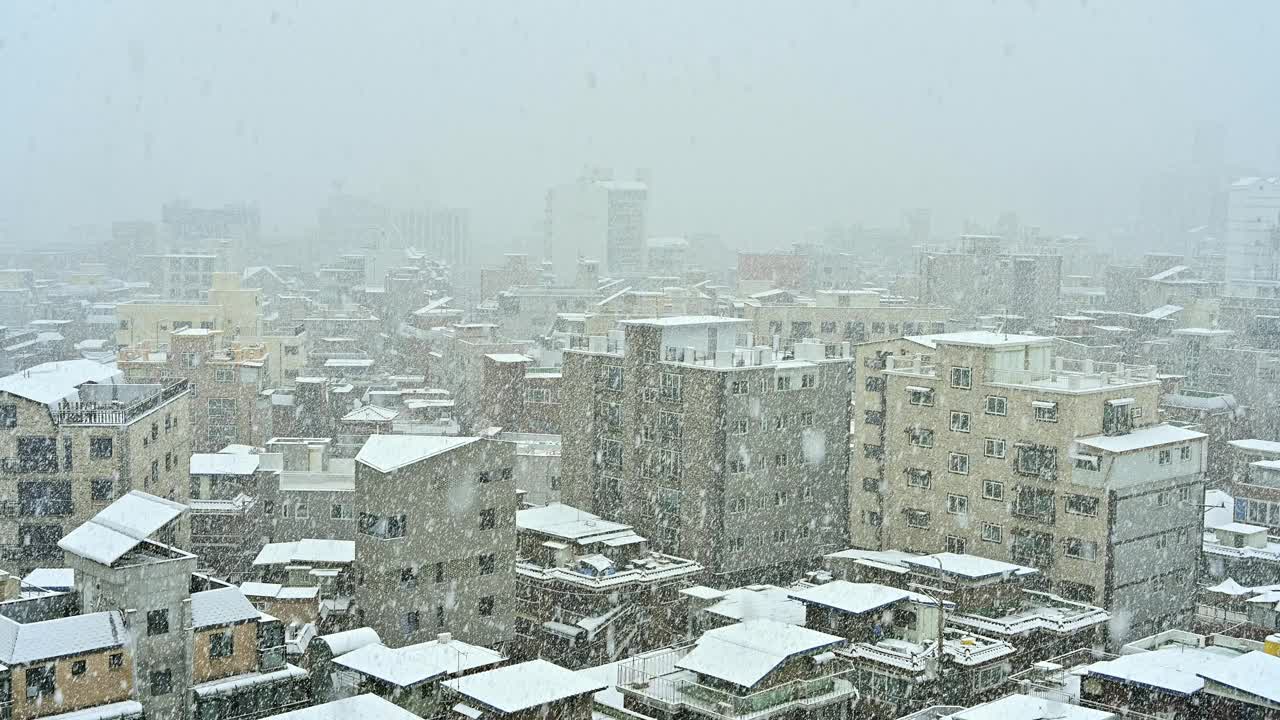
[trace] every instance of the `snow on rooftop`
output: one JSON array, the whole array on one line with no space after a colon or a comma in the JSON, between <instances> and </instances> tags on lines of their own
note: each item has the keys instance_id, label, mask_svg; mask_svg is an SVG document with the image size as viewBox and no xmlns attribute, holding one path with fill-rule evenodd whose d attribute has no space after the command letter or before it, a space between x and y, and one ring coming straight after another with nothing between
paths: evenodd
<instances>
[{"instance_id":1,"label":"snow on rooftop","mask_svg":"<svg viewBox=\"0 0 1280 720\"><path fill-rule=\"evenodd\" d=\"M1253 651L1228 661L1199 670L1200 677L1216 683L1230 687L1248 694L1264 698L1273 703L1280 703L1280 658L1263 652Z\"/></svg>"},{"instance_id":2,"label":"snow on rooftop","mask_svg":"<svg viewBox=\"0 0 1280 720\"><path fill-rule=\"evenodd\" d=\"M545 506L518 510L516 514L516 526L520 529L572 540L629 530L630 526L602 519L594 514L560 503L552 503Z\"/></svg>"},{"instance_id":3,"label":"snow on rooftop","mask_svg":"<svg viewBox=\"0 0 1280 720\"><path fill-rule=\"evenodd\" d=\"M497 363L516 363L533 362L533 358L531 358L526 355L518 353L491 353L484 356Z\"/></svg>"},{"instance_id":4,"label":"snow on rooftop","mask_svg":"<svg viewBox=\"0 0 1280 720\"><path fill-rule=\"evenodd\" d=\"M325 643L334 657L348 653L366 645L381 642L380 637L376 631L367 626L316 637L316 639Z\"/></svg>"},{"instance_id":5,"label":"snow on rooftop","mask_svg":"<svg viewBox=\"0 0 1280 720\"><path fill-rule=\"evenodd\" d=\"M1248 535L1267 531L1268 527L1259 526L1238 522L1232 522L1217 526L1212 529L1234 533Z\"/></svg>"},{"instance_id":6,"label":"snow on rooftop","mask_svg":"<svg viewBox=\"0 0 1280 720\"><path fill-rule=\"evenodd\" d=\"M64 400L75 401L79 399L77 388L84 383L112 384L123 383L123 374L114 363L101 363L85 358L39 364L17 373L0 378L0 392L5 392L37 402L52 405Z\"/></svg>"},{"instance_id":7,"label":"snow on rooftop","mask_svg":"<svg viewBox=\"0 0 1280 720\"><path fill-rule=\"evenodd\" d=\"M733 624L708 631L698 639L694 648L683 658L675 666L747 688L752 687L790 657L820 651L848 643L844 638L801 627L764 619L759 619Z\"/></svg>"},{"instance_id":8,"label":"snow on rooftop","mask_svg":"<svg viewBox=\"0 0 1280 720\"><path fill-rule=\"evenodd\" d=\"M1117 716L1109 712L1084 707L1057 700L1021 694L1011 694L994 701L969 708L945 717L941 720L1043 720L1052 718L1054 720L1112 720Z\"/></svg>"},{"instance_id":9,"label":"snow on rooftop","mask_svg":"<svg viewBox=\"0 0 1280 720\"><path fill-rule=\"evenodd\" d=\"M253 562L254 565L300 564L315 563L350 563L354 561L354 541L323 539L303 539L295 542L267 543L261 550Z\"/></svg>"},{"instance_id":10,"label":"snow on rooftop","mask_svg":"<svg viewBox=\"0 0 1280 720\"><path fill-rule=\"evenodd\" d=\"M599 682L587 676L539 659L482 672L446 681L442 684L462 695L504 713L512 713L576 696L595 693L606 688L607 684Z\"/></svg>"},{"instance_id":11,"label":"snow on rooftop","mask_svg":"<svg viewBox=\"0 0 1280 720\"><path fill-rule=\"evenodd\" d=\"M618 321L624 325L634 325L664 327L671 327L692 326L714 324L733 324L750 322L746 319L716 316L674 316L670 317L624 320Z\"/></svg>"},{"instance_id":12,"label":"snow on rooftop","mask_svg":"<svg viewBox=\"0 0 1280 720\"><path fill-rule=\"evenodd\" d=\"M1228 441L1228 444L1238 449L1251 452L1268 453L1273 453L1280 456L1280 442L1251 438Z\"/></svg>"},{"instance_id":13,"label":"snow on rooftop","mask_svg":"<svg viewBox=\"0 0 1280 720\"><path fill-rule=\"evenodd\" d=\"M944 573L976 579L1000 575L1012 576L1033 574L1039 572L1034 568L968 554L944 552L924 556L905 558L901 562L924 569L940 570Z\"/></svg>"},{"instance_id":14,"label":"snow on rooftop","mask_svg":"<svg viewBox=\"0 0 1280 720\"><path fill-rule=\"evenodd\" d=\"M365 405L351 411L342 417L342 421L351 422L388 422L399 416L398 412L394 410L373 405Z\"/></svg>"},{"instance_id":15,"label":"snow on rooftop","mask_svg":"<svg viewBox=\"0 0 1280 720\"><path fill-rule=\"evenodd\" d=\"M207 627L229 625L258 618L260 614L249 601L240 588L228 587L194 593L190 595L191 603L192 626L196 629Z\"/></svg>"},{"instance_id":16,"label":"snow on rooftop","mask_svg":"<svg viewBox=\"0 0 1280 720\"><path fill-rule=\"evenodd\" d=\"M20 665L46 659L76 655L103 649L124 646L128 641L128 632L121 616L114 611L77 615L30 623L20 623L0 615L0 661L6 665Z\"/></svg>"},{"instance_id":17,"label":"snow on rooftop","mask_svg":"<svg viewBox=\"0 0 1280 720\"><path fill-rule=\"evenodd\" d=\"M1106 452L1115 453L1123 453L1206 438L1207 434L1166 424L1136 429L1123 435L1102 435L1076 439L1077 443Z\"/></svg>"},{"instance_id":18,"label":"snow on rooftop","mask_svg":"<svg viewBox=\"0 0 1280 720\"><path fill-rule=\"evenodd\" d=\"M1052 344L1053 338L1044 336L1024 335L1013 333L1000 333L989 331L979 330L926 335L908 338L917 343L926 340L935 344L968 345L990 347L1011 347L1032 344Z\"/></svg>"},{"instance_id":19,"label":"snow on rooftop","mask_svg":"<svg viewBox=\"0 0 1280 720\"><path fill-rule=\"evenodd\" d=\"M458 674L501 662L507 658L501 654L487 648L452 639L443 642L437 640L396 648L389 648L379 643L366 645L333 659L333 663L401 687L410 687L431 679Z\"/></svg>"},{"instance_id":20,"label":"snow on rooftop","mask_svg":"<svg viewBox=\"0 0 1280 720\"><path fill-rule=\"evenodd\" d=\"M195 475L251 475L257 471L260 460L257 454L219 452L220 453L200 453L192 454L190 464L190 474Z\"/></svg>"},{"instance_id":21,"label":"snow on rooftop","mask_svg":"<svg viewBox=\"0 0 1280 720\"><path fill-rule=\"evenodd\" d=\"M753 585L744 587L734 588L724 591L724 598L708 608L707 612L727 618L740 621L759 619L768 619L794 625L804 625L806 618L805 606L800 602L790 597L791 590L771 585Z\"/></svg>"},{"instance_id":22,"label":"snow on rooftop","mask_svg":"<svg viewBox=\"0 0 1280 720\"><path fill-rule=\"evenodd\" d=\"M1147 652L1141 652L1091 664L1085 668L1089 674L1102 676L1129 683L1138 684L1186 696L1192 695L1203 687L1203 680L1198 674L1220 666L1232 658L1221 651L1213 651L1203 648L1174 645Z\"/></svg>"},{"instance_id":23,"label":"snow on rooftop","mask_svg":"<svg viewBox=\"0 0 1280 720\"><path fill-rule=\"evenodd\" d=\"M421 435L371 435L354 459L380 472L387 473L444 452L458 448L479 440L477 437L423 436Z\"/></svg>"},{"instance_id":24,"label":"snow on rooftop","mask_svg":"<svg viewBox=\"0 0 1280 720\"><path fill-rule=\"evenodd\" d=\"M265 720L422 720L419 716L373 694L362 694L263 718Z\"/></svg>"},{"instance_id":25,"label":"snow on rooftop","mask_svg":"<svg viewBox=\"0 0 1280 720\"><path fill-rule=\"evenodd\" d=\"M187 510L187 506L136 489L121 497L61 539L57 545L64 550L105 565L111 565L152 534L172 521Z\"/></svg>"},{"instance_id":26,"label":"snow on rooftop","mask_svg":"<svg viewBox=\"0 0 1280 720\"><path fill-rule=\"evenodd\" d=\"M34 589L59 590L69 590L74 588L74 570L70 568L36 568L21 579L22 586Z\"/></svg>"},{"instance_id":27,"label":"snow on rooftop","mask_svg":"<svg viewBox=\"0 0 1280 720\"><path fill-rule=\"evenodd\" d=\"M40 720L116 720L120 718L131 718L139 716L143 711L143 707L140 702L133 700L127 700L119 702L106 704L60 714L42 716Z\"/></svg>"},{"instance_id":28,"label":"snow on rooftop","mask_svg":"<svg viewBox=\"0 0 1280 720\"><path fill-rule=\"evenodd\" d=\"M790 594L791 597L807 604L815 604L853 614L863 614L903 600L907 600L932 605L936 604L930 598L916 593L875 583L854 583L841 580L835 580L830 582L808 588Z\"/></svg>"}]
</instances>

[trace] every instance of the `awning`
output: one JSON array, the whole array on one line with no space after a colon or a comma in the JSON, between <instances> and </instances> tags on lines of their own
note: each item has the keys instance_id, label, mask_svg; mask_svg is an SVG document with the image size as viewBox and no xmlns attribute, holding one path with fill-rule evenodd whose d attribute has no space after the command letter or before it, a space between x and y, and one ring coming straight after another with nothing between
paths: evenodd
<instances>
[{"instance_id":1,"label":"awning","mask_svg":"<svg viewBox=\"0 0 1280 720\"><path fill-rule=\"evenodd\" d=\"M580 627L554 621L547 621L542 623L542 627L549 632L571 639L575 639L581 635L585 635L587 631Z\"/></svg>"},{"instance_id":2,"label":"awning","mask_svg":"<svg viewBox=\"0 0 1280 720\"><path fill-rule=\"evenodd\" d=\"M1055 402L1041 401L1032 401L1032 406L1038 408L1055 408L1057 404Z\"/></svg>"},{"instance_id":3,"label":"awning","mask_svg":"<svg viewBox=\"0 0 1280 720\"><path fill-rule=\"evenodd\" d=\"M932 392L932 389L927 387L909 385L905 387L905 390L912 392Z\"/></svg>"},{"instance_id":4,"label":"awning","mask_svg":"<svg viewBox=\"0 0 1280 720\"><path fill-rule=\"evenodd\" d=\"M1109 406L1120 406L1131 405L1135 403L1135 399L1130 397L1119 398L1106 401Z\"/></svg>"}]
</instances>

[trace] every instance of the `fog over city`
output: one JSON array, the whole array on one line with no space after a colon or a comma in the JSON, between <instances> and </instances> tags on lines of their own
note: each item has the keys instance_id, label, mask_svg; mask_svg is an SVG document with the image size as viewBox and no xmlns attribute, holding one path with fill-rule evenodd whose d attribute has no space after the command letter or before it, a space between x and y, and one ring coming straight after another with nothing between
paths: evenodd
<instances>
[{"instance_id":1,"label":"fog over city","mask_svg":"<svg viewBox=\"0 0 1280 720\"><path fill-rule=\"evenodd\" d=\"M938 0L582 2L0 0L0 540L0 720L1280 720L1280 93L1280 3L1159 0Z\"/></svg>"},{"instance_id":2,"label":"fog over city","mask_svg":"<svg viewBox=\"0 0 1280 720\"><path fill-rule=\"evenodd\" d=\"M1058 231L1128 238L1184 202L1161 187L1207 173L1265 173L1280 161L1280 100L1258 85L1258 73L1277 65L1280 10L1272 3L1162 2L886 2L601 4L586 2L378 3L371 8L340 2L104 3L6 2L0 9L0 81L8 108L1 146L0 224L13 244L31 235L57 239L68 227L144 215L174 196L210 203L257 201L268 232L301 237L334 185L396 206L455 205L473 209L476 239L497 250L514 250L542 222L542 188L591 166L653 171L653 225L664 233L715 232L753 248L770 248L831 221L892 225L905 208L930 207L940 229L958 232L962 222L1012 211ZM1198 129L1218 136L1204 158L1193 153Z\"/></svg>"}]
</instances>

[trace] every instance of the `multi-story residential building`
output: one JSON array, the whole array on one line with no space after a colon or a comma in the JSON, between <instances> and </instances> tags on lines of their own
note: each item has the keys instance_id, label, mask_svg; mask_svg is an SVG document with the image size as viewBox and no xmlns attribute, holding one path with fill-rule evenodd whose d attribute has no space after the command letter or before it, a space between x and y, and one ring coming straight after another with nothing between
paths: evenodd
<instances>
[{"instance_id":1,"label":"multi-story residential building","mask_svg":"<svg viewBox=\"0 0 1280 720\"><path fill-rule=\"evenodd\" d=\"M1003 247L1004 239L998 236L978 235L965 235L952 247L925 246L918 251L917 262L921 299L926 303L954 308L961 317L972 317L985 313L1013 311L1047 317L1057 310L1062 281L1062 255L1033 252L1010 251Z\"/></svg>"},{"instance_id":2,"label":"multi-story residential building","mask_svg":"<svg viewBox=\"0 0 1280 720\"><path fill-rule=\"evenodd\" d=\"M623 181L608 179L583 178L576 182L552 188L547 195L544 258L551 260L556 276L564 283L575 277L579 258L599 259L606 273L616 276L641 273L644 266L645 241L647 237L648 187L644 181Z\"/></svg>"},{"instance_id":3,"label":"multi-story residential building","mask_svg":"<svg viewBox=\"0 0 1280 720\"><path fill-rule=\"evenodd\" d=\"M880 548L971 553L1041 569L1059 595L1125 613L1130 625L1113 642L1186 617L1193 611L1197 563L1193 551L1200 531L1206 435L1167 425L1153 425L1160 388L1154 367L1066 360L1052 355L1053 339L970 331L929 337L935 348L929 355L887 356L883 445L862 448L863 457L884 456L883 483L865 483L863 492L882 514L865 520L881 522Z\"/></svg>"},{"instance_id":4,"label":"multi-story residential building","mask_svg":"<svg viewBox=\"0 0 1280 720\"><path fill-rule=\"evenodd\" d=\"M649 550L646 540L627 525L608 521L570 506L559 503L517 511L517 603L513 656L550 658L570 669L580 669L673 644L683 627L684 608L679 607L680 590L690 585L703 569L695 562Z\"/></svg>"},{"instance_id":5,"label":"multi-story residential building","mask_svg":"<svg viewBox=\"0 0 1280 720\"><path fill-rule=\"evenodd\" d=\"M1228 190L1225 251L1226 259L1226 278L1233 294L1261 297L1275 297L1280 286L1280 178L1247 177L1236 180Z\"/></svg>"},{"instance_id":6,"label":"multi-story residential building","mask_svg":"<svg viewBox=\"0 0 1280 720\"><path fill-rule=\"evenodd\" d=\"M524 492L522 500L525 505L546 505L560 502L560 478L561 440L560 435L506 432L502 432L495 437L498 441L512 443L515 447L515 460L514 473L516 485Z\"/></svg>"},{"instance_id":7,"label":"multi-story residential building","mask_svg":"<svg viewBox=\"0 0 1280 720\"><path fill-rule=\"evenodd\" d=\"M504 339L495 332L496 325L482 323L467 323L436 331L433 336L432 346L439 355L430 360L428 383L449 390L452 394L455 416L465 432L476 432L487 427L486 416L491 413L479 391L485 386L484 377L488 371L504 375L512 368L494 368L497 362L486 356L495 355L510 361L527 349L527 344Z\"/></svg>"},{"instance_id":8,"label":"multi-story residential building","mask_svg":"<svg viewBox=\"0 0 1280 720\"><path fill-rule=\"evenodd\" d=\"M81 612L88 618L102 615L101 608L123 608L121 625L105 637L117 638L100 668L79 682L76 675L86 675L86 664L71 662L69 690L84 682L108 694L132 688L147 717L212 720L262 717L276 709L310 703L310 687L304 670L285 664L284 631L279 622L262 616L239 591L194 574L196 557L160 540L174 538L186 506L142 492L131 491L60 540L67 566L74 571ZM84 626L84 631L101 643L104 634Z\"/></svg>"},{"instance_id":9,"label":"multi-story residential building","mask_svg":"<svg viewBox=\"0 0 1280 720\"><path fill-rule=\"evenodd\" d=\"M356 599L358 623L372 627L383 637L405 644L423 641L447 631L465 641L500 649L511 640L515 584L515 519L517 495L513 480L514 446L477 437L445 437L398 435L373 435L356 457L355 488L357 522L356 555L359 559Z\"/></svg>"},{"instance_id":10,"label":"multi-story residential building","mask_svg":"<svg viewBox=\"0 0 1280 720\"><path fill-rule=\"evenodd\" d=\"M154 286L161 296L171 301L200 301L204 299L211 284L212 275L218 267L220 258L214 253L172 253L168 254L141 256L139 263L147 267Z\"/></svg>"},{"instance_id":11,"label":"multi-story residential building","mask_svg":"<svg viewBox=\"0 0 1280 720\"><path fill-rule=\"evenodd\" d=\"M117 345L123 347L145 342L160 343L167 341L171 332L186 327L223 331L232 339L239 340L241 336L254 337L261 334L261 290L243 287L240 273L217 272L211 275L211 284L206 284L208 301L182 300L136 300L118 304L115 310L119 323L115 337Z\"/></svg>"},{"instance_id":12,"label":"multi-story residential building","mask_svg":"<svg viewBox=\"0 0 1280 720\"><path fill-rule=\"evenodd\" d=\"M140 489L180 501L187 497L187 459L190 455L191 437L188 419L189 384L182 379L152 384L126 384L116 367L82 359L40 365L0 379L0 425L8 429L0 438L0 536L4 560L21 571L50 564L62 556L56 545L64 534L131 489Z\"/></svg>"},{"instance_id":13,"label":"multi-story residential building","mask_svg":"<svg viewBox=\"0 0 1280 720\"><path fill-rule=\"evenodd\" d=\"M223 332L199 328L186 328L172 332L165 347L155 348L148 343L123 349L118 353L117 364L130 382L153 382L160 378L185 378L195 390L189 403L193 452L214 453L230 444L260 445L265 438L263 434L264 418L259 416L258 395L265 388L269 365L274 361L263 346L224 341Z\"/></svg>"},{"instance_id":14,"label":"multi-story residential building","mask_svg":"<svg viewBox=\"0 0 1280 720\"><path fill-rule=\"evenodd\" d=\"M776 336L787 344L807 338L816 338L827 343L880 341L907 336L946 332L949 309L943 307L915 306L886 302L879 292L864 290L826 290L817 292L815 300L800 302L793 293L777 290L742 301L741 316L751 321L749 328L756 338L770 339Z\"/></svg>"},{"instance_id":15,"label":"multi-story residential building","mask_svg":"<svg viewBox=\"0 0 1280 720\"><path fill-rule=\"evenodd\" d=\"M617 686L626 709L643 716L669 720L682 717L727 720L768 717L813 718L849 720L860 697L854 683L855 669L838 651L848 645L848 640L838 635L766 619L754 619L710 630L690 645L640 656L619 665Z\"/></svg>"},{"instance_id":16,"label":"multi-story residential building","mask_svg":"<svg viewBox=\"0 0 1280 720\"><path fill-rule=\"evenodd\" d=\"M846 483L852 366L850 346L798 341L790 357L738 340L743 319L690 316L623 322L626 331L589 339L588 348L565 352L562 393L562 495L567 503L632 526L663 552L696 561L725 582L734 573L757 583L773 570L785 576L815 564L819 555L836 550L846 534Z\"/></svg>"}]
</instances>

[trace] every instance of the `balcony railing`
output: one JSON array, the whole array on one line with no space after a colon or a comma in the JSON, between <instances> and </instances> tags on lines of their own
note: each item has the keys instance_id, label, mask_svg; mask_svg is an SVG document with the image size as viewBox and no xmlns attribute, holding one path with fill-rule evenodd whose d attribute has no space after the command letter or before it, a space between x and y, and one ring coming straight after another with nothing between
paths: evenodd
<instances>
[{"instance_id":1,"label":"balcony railing","mask_svg":"<svg viewBox=\"0 0 1280 720\"><path fill-rule=\"evenodd\" d=\"M56 545L35 545L5 544L0 546L0 557L5 561L36 564L50 562L61 562L64 557L63 550Z\"/></svg>"},{"instance_id":2,"label":"balcony railing","mask_svg":"<svg viewBox=\"0 0 1280 720\"><path fill-rule=\"evenodd\" d=\"M158 392L138 401L126 405L99 402L77 403L64 403L53 411L53 421L63 425L117 425L124 424L150 411L163 405L189 389L189 380L184 378L171 381Z\"/></svg>"},{"instance_id":3,"label":"balcony railing","mask_svg":"<svg viewBox=\"0 0 1280 720\"><path fill-rule=\"evenodd\" d=\"M1121 363L1060 358L1054 358L1051 367L1039 369L1005 369L989 368L985 375L986 382L993 384L1026 386L1067 391L1095 389L1149 382L1157 380L1156 365L1132 365Z\"/></svg>"}]
</instances>

